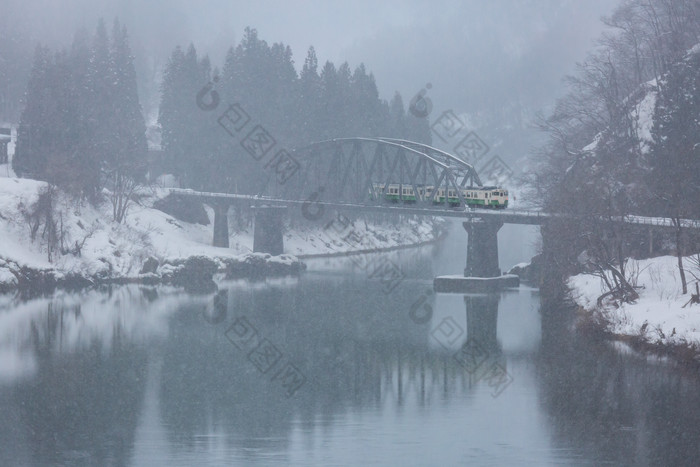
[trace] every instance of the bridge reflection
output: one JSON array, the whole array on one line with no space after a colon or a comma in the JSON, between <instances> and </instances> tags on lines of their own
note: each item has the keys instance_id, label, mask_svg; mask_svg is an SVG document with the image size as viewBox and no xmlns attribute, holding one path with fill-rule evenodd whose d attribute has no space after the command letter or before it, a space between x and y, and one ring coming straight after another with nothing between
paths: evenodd
<instances>
[{"instance_id":1,"label":"bridge reflection","mask_svg":"<svg viewBox=\"0 0 700 467\"><path fill-rule=\"evenodd\" d=\"M245 463L261 462L261 456L285 456L291 444L327 442L330 431L376 425L384 429L387 415L396 417L389 426L420 425L433 416L432 430L453 412L463 418L445 421L446 431L463 422L479 432L486 420L500 419L512 424L518 440L524 430L543 430L554 451L566 450L591 463L685 465L700 454L700 415L697 371L672 368L633 353L621 354L604 344L573 336L562 309L543 310L542 337L524 352L513 345L513 336L527 334L525 326L513 331L513 313L527 313L520 294L430 296L425 303L432 308L432 321L417 325L407 314L428 281L405 282L391 297L381 293L381 286L359 275L333 279L323 274L290 282L278 281L257 288L249 283L231 286L214 294L197 296L129 286L98 292L66 294L0 307L0 414L0 465L130 465L150 458L138 452L146 444L165 459L191 459L206 451ZM243 316L303 372L308 381L290 398L273 378L274 368L264 373L224 335L226 328ZM492 406L488 377L470 368L464 354L456 353L470 340L484 353L469 353L484 369L497 365L515 373L516 381ZM436 336L436 330L449 317L464 331L448 346ZM14 361L31 368L21 373L8 372ZM487 436L472 443L494 443Z\"/></svg>"},{"instance_id":2,"label":"bridge reflection","mask_svg":"<svg viewBox=\"0 0 700 467\"><path fill-rule=\"evenodd\" d=\"M341 291L326 296L331 281L318 281L304 287L272 286L253 291L248 287L235 287L204 296L159 296L157 289L119 288L110 295L95 292L77 296L75 301L63 298L35 302L32 313L25 311L26 323L14 333L17 351L30 354L35 362L35 376L17 379L11 386L0 388L0 402L14 408L6 413L12 423L0 427L0 452L43 465L80 461L126 465L133 455L139 427L143 422L155 423L175 449L187 450L201 448L202 436L216 434L233 447L244 437L248 449L252 438L266 449L284 449L290 442L290 432L297 423L310 429L354 408L390 406L402 411L408 406L430 406L478 390L482 382L455 357L455 349L444 349L431 333L440 323L413 324L406 313L416 296L413 285L382 302L365 302L360 292L373 286L366 281L346 282ZM272 377L273 370L261 372L244 352L234 346L224 332L236 319L245 315L258 331L278 348L285 358L303 371L307 381L290 399ZM465 332L460 341L476 340L488 354L489 362L506 363L496 336L499 296L464 296ZM334 313L339 301L346 304L341 314ZM375 299L384 296L370 290Z\"/></svg>"},{"instance_id":3,"label":"bridge reflection","mask_svg":"<svg viewBox=\"0 0 700 467\"><path fill-rule=\"evenodd\" d=\"M363 303L342 310L352 316L346 320L337 315L327 316L333 309L310 305L310 301L319 301L319 295L294 295L295 308L288 307L289 293L279 291L242 297L239 291L229 290L211 298L209 306L199 305L181 310L163 352L159 396L162 415L170 439L180 444L195 443L197 434L209 432L214 427L232 443L242 437L268 440L266 448L283 449L288 437L287 432L298 422L311 427L319 420L329 420L345 412L348 407L371 407L392 405L399 409L408 405L429 406L476 390L491 391L487 369L496 364L506 368L506 359L497 338L499 295L464 296L464 311L467 325L461 341L476 340L486 353L481 360L480 372L471 372L456 355L459 349L445 349L430 333L440 324L434 321L421 327L400 315L381 331L369 317L370 313L362 313ZM282 355L281 361L290 360L304 373L307 382L289 400L274 378L274 368L266 373L259 370L246 354L226 339L221 332L243 315L247 317L261 337L271 341ZM201 319L201 312L210 317L210 324ZM416 298L410 295L398 305ZM305 311L298 316L289 316L298 313L299 306ZM228 305L224 310L222 297L226 297ZM393 327L396 332L384 332ZM404 312L408 307L393 311Z\"/></svg>"}]
</instances>

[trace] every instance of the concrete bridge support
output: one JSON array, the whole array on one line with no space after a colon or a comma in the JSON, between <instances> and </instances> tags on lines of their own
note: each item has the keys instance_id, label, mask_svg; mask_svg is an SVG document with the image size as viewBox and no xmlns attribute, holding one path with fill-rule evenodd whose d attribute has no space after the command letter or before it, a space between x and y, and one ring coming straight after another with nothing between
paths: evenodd
<instances>
[{"instance_id":1,"label":"concrete bridge support","mask_svg":"<svg viewBox=\"0 0 700 467\"><path fill-rule=\"evenodd\" d=\"M464 272L464 277L496 277L501 276L498 259L498 248L497 233L504 223L498 220L473 219L467 222L463 222L463 226L468 234L468 246L466 266Z\"/></svg>"},{"instance_id":2,"label":"concrete bridge support","mask_svg":"<svg viewBox=\"0 0 700 467\"><path fill-rule=\"evenodd\" d=\"M467 337L477 341L485 351L492 355L501 354L501 349L497 339L497 328L498 310L500 298L500 294L493 294L481 295L465 295L464 300L466 309L467 321Z\"/></svg>"},{"instance_id":3,"label":"concrete bridge support","mask_svg":"<svg viewBox=\"0 0 700 467\"><path fill-rule=\"evenodd\" d=\"M214 218L213 246L228 248L229 244L228 217L228 211L231 203L222 200L211 203L215 213Z\"/></svg>"},{"instance_id":4,"label":"concrete bridge support","mask_svg":"<svg viewBox=\"0 0 700 467\"><path fill-rule=\"evenodd\" d=\"M254 243L253 252L268 253L272 255L279 255L283 253L283 223L287 208L278 206L264 206L255 208Z\"/></svg>"}]
</instances>

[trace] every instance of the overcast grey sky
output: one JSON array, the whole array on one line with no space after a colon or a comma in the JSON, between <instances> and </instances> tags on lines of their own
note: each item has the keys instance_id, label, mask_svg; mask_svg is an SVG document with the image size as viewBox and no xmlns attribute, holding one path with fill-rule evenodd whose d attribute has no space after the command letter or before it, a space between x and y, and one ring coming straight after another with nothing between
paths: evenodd
<instances>
[{"instance_id":1,"label":"overcast grey sky","mask_svg":"<svg viewBox=\"0 0 700 467\"><path fill-rule=\"evenodd\" d=\"M583 58L602 28L599 18L609 13L617 2L613 0L473 0L469 1L373 0L336 1L328 0L207 0L195 2L182 0L4 0L5 21L24 31L30 39L58 47L68 45L76 29L82 26L93 32L98 16L110 21L117 15L128 27L141 76L150 74L148 69L160 69L175 45L194 42L200 52L208 52L216 65L222 63L226 49L239 41L246 26L257 27L260 37L270 42L283 41L292 47L297 67L301 66L309 46L314 44L321 64L328 59L338 64L347 60L353 67L362 62L374 73L383 99L390 99L395 89L402 93L406 102L429 81L432 85L430 95L438 109L454 108L457 112L472 112L517 98L530 108L546 106L561 89L562 76L572 71L574 63Z\"/></svg>"}]
</instances>

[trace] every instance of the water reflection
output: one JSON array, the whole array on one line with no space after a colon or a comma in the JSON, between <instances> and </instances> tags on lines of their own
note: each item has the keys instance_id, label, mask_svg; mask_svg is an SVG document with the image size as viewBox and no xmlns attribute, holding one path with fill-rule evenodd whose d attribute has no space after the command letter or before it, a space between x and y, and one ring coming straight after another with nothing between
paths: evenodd
<instances>
[{"instance_id":1,"label":"water reflection","mask_svg":"<svg viewBox=\"0 0 700 467\"><path fill-rule=\"evenodd\" d=\"M595 342L555 330L570 323L560 311L544 310L543 315L551 319L544 321L545 337L537 368L542 407L550 415L552 436L558 445L571 446L597 464L626 465L696 465L700 454L700 385L697 369L677 368L669 362L641 355L622 344L612 345L608 342Z\"/></svg>"},{"instance_id":2,"label":"water reflection","mask_svg":"<svg viewBox=\"0 0 700 467\"><path fill-rule=\"evenodd\" d=\"M383 293L382 284L359 273L334 276L312 272L299 279L252 284L242 281L227 283L214 293L192 295L165 288L122 287L80 294L60 294L48 299L0 304L0 351L22 365L5 365L0 382L0 465L195 465L416 464L601 464L682 465L698 455L700 386L696 376L601 344L574 338L563 310L538 312L538 294L524 289L492 295L427 294L428 279L407 279L390 295ZM237 347L225 332L242 317L279 352L280 357L262 371L245 348ZM290 398L274 374L290 362L304 374L306 381ZM501 392L491 369L501 368L510 378ZM411 319L416 302L430 319ZM448 335L442 325L448 321L457 333Z\"/></svg>"},{"instance_id":3,"label":"water reflection","mask_svg":"<svg viewBox=\"0 0 700 467\"><path fill-rule=\"evenodd\" d=\"M122 288L117 291L72 295L59 295L51 299L36 300L22 304L0 314L3 331L0 346L5 354L27 366L25 372L15 372L3 365L2 404L3 422L0 428L0 465L129 465L142 398L147 352L139 343L163 332L164 321L160 320L157 309L150 310L149 316L143 316L135 306L150 301L135 288Z\"/></svg>"},{"instance_id":4,"label":"water reflection","mask_svg":"<svg viewBox=\"0 0 700 467\"><path fill-rule=\"evenodd\" d=\"M449 403L450 399L476 391L480 378L466 371L453 350L442 347L429 332L439 325L438 317L423 325L417 325L408 316L417 288L411 283L397 296L388 297L379 292L381 285L361 279L354 283L352 279L333 289L333 281L314 280L297 289L272 288L249 293L235 287L229 290L226 319L214 326L199 317L195 309L180 308L171 327L171 337L163 348L160 393L160 406L168 438L182 456L208 448L208 444L202 445L202 436L216 436L235 458L260 460L258 452L285 453L291 450L296 429L313 433L319 424L331 430L340 416L370 409L380 411L389 404L401 412ZM224 331L240 317L245 317L290 360L304 372L308 382L290 400L270 377L274 369L264 375L251 363L246 354L225 338ZM492 296L457 296L462 303L457 311L464 335L456 343L456 349L471 336L483 343L489 354L489 363L507 364L497 337L498 295ZM443 311L433 298L430 304Z\"/></svg>"}]
</instances>

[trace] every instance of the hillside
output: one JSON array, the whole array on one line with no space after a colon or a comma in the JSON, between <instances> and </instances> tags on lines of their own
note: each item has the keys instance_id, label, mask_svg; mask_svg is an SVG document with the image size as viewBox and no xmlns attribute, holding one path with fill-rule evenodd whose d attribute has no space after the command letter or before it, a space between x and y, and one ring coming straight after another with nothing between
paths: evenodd
<instances>
[{"instance_id":1,"label":"hillside","mask_svg":"<svg viewBox=\"0 0 700 467\"><path fill-rule=\"evenodd\" d=\"M236 232L230 229L230 249L211 246L212 226L181 221L151 206L168 193L163 188L144 193L139 205L132 206L124 223L120 224L111 221L112 206L106 201L95 207L85 202L78 202L56 189L52 202L52 218L56 228L56 244L51 246L49 241L51 230L45 214L38 215L36 210L46 199L48 186L45 182L14 178L0 178L0 288L8 288L17 285L19 268L28 268L39 271L51 271L56 278L74 276L90 280L137 279L144 277L142 270L149 257L158 261L160 273L163 265L180 263L193 256L203 256L218 261L221 269L226 262L264 261L290 265L299 263L294 255L334 254L369 248L387 248L424 242L434 239L436 234L430 221L409 221L404 225L355 223L354 230L359 242L352 244L330 235L321 225L290 229L285 235L286 254L279 257L252 253L252 228ZM208 216L213 220L213 212L207 208Z\"/></svg>"}]
</instances>

